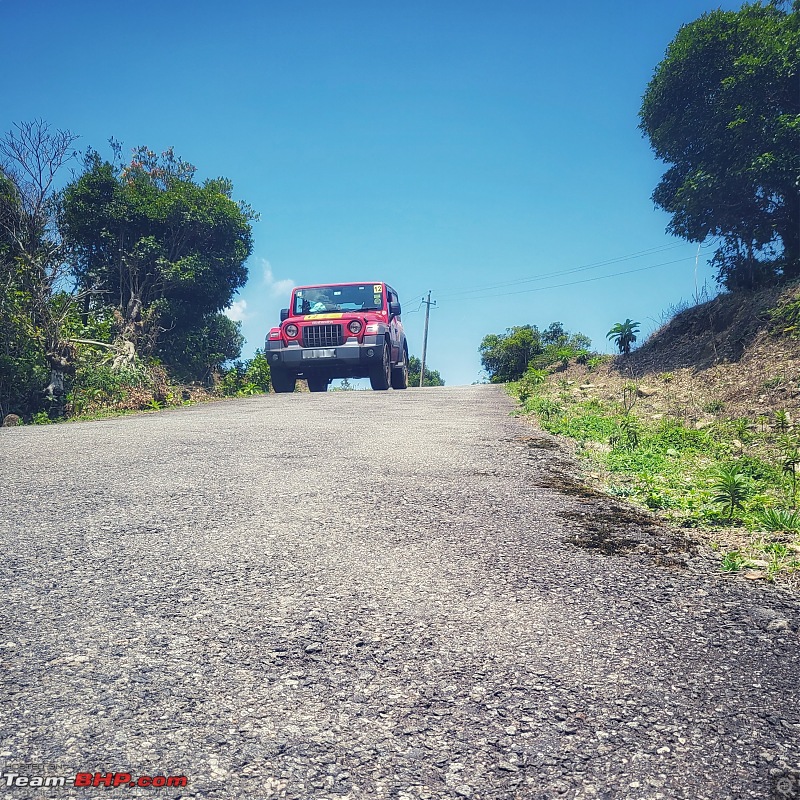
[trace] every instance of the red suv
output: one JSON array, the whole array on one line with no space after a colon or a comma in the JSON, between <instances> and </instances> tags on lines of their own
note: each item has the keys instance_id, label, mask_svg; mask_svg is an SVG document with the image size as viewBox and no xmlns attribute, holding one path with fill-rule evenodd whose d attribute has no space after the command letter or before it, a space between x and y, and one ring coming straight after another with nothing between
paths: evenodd
<instances>
[{"instance_id":1,"label":"red suv","mask_svg":"<svg viewBox=\"0 0 800 800\"><path fill-rule=\"evenodd\" d=\"M291 308L281 310L281 326L271 329L265 342L265 353L270 366L272 386L276 392L293 392L298 377L305 378L311 392L325 392L332 379L369 377L373 390L406 389L408 382L408 350L401 320L401 307L396 293L387 283L367 282L296 287L291 293Z\"/></svg>"}]
</instances>

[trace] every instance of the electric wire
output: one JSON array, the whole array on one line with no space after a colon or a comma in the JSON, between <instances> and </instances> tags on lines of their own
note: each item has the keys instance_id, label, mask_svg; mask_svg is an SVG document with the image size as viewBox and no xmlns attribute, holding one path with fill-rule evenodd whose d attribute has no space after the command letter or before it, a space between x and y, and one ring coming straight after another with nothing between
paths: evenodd
<instances>
[{"instance_id":1,"label":"electric wire","mask_svg":"<svg viewBox=\"0 0 800 800\"><path fill-rule=\"evenodd\" d=\"M486 291L543 280L564 275L577 273L643 257L649 255L653 255L680 247L684 247L686 243L680 243L655 247L633 253L604 260L581 266L556 271L541 275L477 287L455 292L450 292L444 295L437 295L441 297L451 297Z\"/></svg>"},{"instance_id":2,"label":"electric wire","mask_svg":"<svg viewBox=\"0 0 800 800\"><path fill-rule=\"evenodd\" d=\"M507 293L493 294L482 294L500 289L548 279L564 275L574 274L659 253L686 246L686 241L674 244L661 245L632 253L607 259L589 264L552 272L542 275L482 286L444 294L438 294L438 299L448 299L454 297L460 297L465 300L509 296L516 294L574 285L648 270L688 260L688 257L640 268L613 273L583 280L530 289L522 289ZM423 306L425 293L414 297L405 304L409 305L418 300L422 300L418 308L406 313L417 313ZM715 244L713 241L701 243L700 248L705 249ZM480 293L478 297L465 297L464 295Z\"/></svg>"},{"instance_id":3,"label":"electric wire","mask_svg":"<svg viewBox=\"0 0 800 800\"><path fill-rule=\"evenodd\" d=\"M689 256L683 258L629 270L563 283L541 287L536 287L529 289L522 289L518 291L461 298L463 301L489 299L552 289L592 282L609 278L641 272L672 264L684 262L688 260L693 260L695 256Z\"/></svg>"}]
</instances>

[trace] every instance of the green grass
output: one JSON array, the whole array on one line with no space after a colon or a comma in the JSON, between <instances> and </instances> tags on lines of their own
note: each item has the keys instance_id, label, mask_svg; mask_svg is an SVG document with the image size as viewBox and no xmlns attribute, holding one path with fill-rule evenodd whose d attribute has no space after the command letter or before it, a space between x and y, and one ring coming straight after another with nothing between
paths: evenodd
<instances>
[{"instance_id":1,"label":"green grass","mask_svg":"<svg viewBox=\"0 0 800 800\"><path fill-rule=\"evenodd\" d=\"M639 418L631 409L624 411L624 404L572 398L550 382L535 386L527 385L521 399L513 383L508 390L520 399L523 413L535 414L542 428L554 434L569 437L584 445L578 452L606 474L609 493L643 505L676 524L701 529L735 528L752 537L751 546L722 555L724 571L738 571L754 560L768 579L800 569L800 557L794 549L769 549L778 533L795 537L800 536L800 513L796 512L797 498L793 474L785 469L786 436L755 425L749 419L722 421L701 430L687 427L678 419L667 417L657 420Z\"/></svg>"}]
</instances>

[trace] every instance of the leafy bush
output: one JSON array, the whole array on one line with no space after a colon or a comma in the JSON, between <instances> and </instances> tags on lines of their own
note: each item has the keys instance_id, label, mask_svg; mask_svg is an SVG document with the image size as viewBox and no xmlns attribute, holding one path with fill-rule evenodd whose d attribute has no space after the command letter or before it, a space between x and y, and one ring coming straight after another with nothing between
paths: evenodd
<instances>
[{"instance_id":1,"label":"leafy bush","mask_svg":"<svg viewBox=\"0 0 800 800\"><path fill-rule=\"evenodd\" d=\"M266 358L261 350L257 350L253 358L246 361L236 361L220 375L216 388L223 396L248 396L268 392L270 387L270 369Z\"/></svg>"},{"instance_id":2,"label":"leafy bush","mask_svg":"<svg viewBox=\"0 0 800 800\"><path fill-rule=\"evenodd\" d=\"M523 402L533 395L536 391L546 381L546 373L542 370L536 369L530 364L517 387L517 392L519 399Z\"/></svg>"},{"instance_id":3,"label":"leafy bush","mask_svg":"<svg viewBox=\"0 0 800 800\"><path fill-rule=\"evenodd\" d=\"M537 396L530 399L526 405L527 409L534 412L541 417L546 423L550 423L554 418L562 413L563 407L558 403L552 399Z\"/></svg>"},{"instance_id":4,"label":"leafy bush","mask_svg":"<svg viewBox=\"0 0 800 800\"><path fill-rule=\"evenodd\" d=\"M651 447L663 451L674 449L680 452L694 452L702 450L707 450L711 447L710 437L705 431L688 428L679 421L668 417L666 417L659 421L657 428L648 438L648 442Z\"/></svg>"},{"instance_id":5,"label":"leafy bush","mask_svg":"<svg viewBox=\"0 0 800 800\"><path fill-rule=\"evenodd\" d=\"M639 330L640 323L627 318L624 323L617 323L608 331L607 338L613 340L617 346L620 354L626 355L630 353L631 347L637 340L637 334Z\"/></svg>"},{"instance_id":6,"label":"leafy bush","mask_svg":"<svg viewBox=\"0 0 800 800\"><path fill-rule=\"evenodd\" d=\"M593 355L586 358L585 362L578 362L581 363L585 363L588 371L592 371L596 369L604 363L608 362L610 360L610 356L600 355Z\"/></svg>"}]
</instances>

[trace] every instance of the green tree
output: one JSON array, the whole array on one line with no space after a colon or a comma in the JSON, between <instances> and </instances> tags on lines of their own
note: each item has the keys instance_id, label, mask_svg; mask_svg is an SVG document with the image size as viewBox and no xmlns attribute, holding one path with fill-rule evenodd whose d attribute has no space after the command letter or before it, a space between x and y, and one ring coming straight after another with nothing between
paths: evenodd
<instances>
[{"instance_id":1,"label":"green tree","mask_svg":"<svg viewBox=\"0 0 800 800\"><path fill-rule=\"evenodd\" d=\"M419 387L421 370L421 360L415 356L410 356L409 360L408 377L408 387ZM438 371L430 369L426 363L425 376L423 383L423 387L445 386L445 383Z\"/></svg>"},{"instance_id":2,"label":"green tree","mask_svg":"<svg viewBox=\"0 0 800 800\"><path fill-rule=\"evenodd\" d=\"M488 374L492 383L500 383L519 380L530 366L540 370L560 362L565 365L571 359L585 353L591 346L591 340L582 333L571 334L560 322L553 322L542 332L534 325L517 326L510 328L503 334L488 334L482 341L479 347L483 368Z\"/></svg>"},{"instance_id":3,"label":"green tree","mask_svg":"<svg viewBox=\"0 0 800 800\"><path fill-rule=\"evenodd\" d=\"M53 130L43 120L18 124L0 139L0 343L0 409L28 414L46 405L58 411L65 395L65 375L73 370L75 353L65 330L75 300L64 240L60 233L61 195L57 187L58 175L73 156L72 148L77 137L69 131Z\"/></svg>"},{"instance_id":4,"label":"green tree","mask_svg":"<svg viewBox=\"0 0 800 800\"><path fill-rule=\"evenodd\" d=\"M484 370L489 374L491 383L500 383L517 380L522 376L533 358L543 351L542 335L535 325L525 325L508 328L504 334L487 334L478 348Z\"/></svg>"},{"instance_id":5,"label":"green tree","mask_svg":"<svg viewBox=\"0 0 800 800\"><path fill-rule=\"evenodd\" d=\"M713 11L680 29L646 89L640 113L641 127L659 158L670 165L653 193L654 202L673 216L667 230L690 241L701 242L711 235L723 240L714 257L719 281L731 289L756 286L780 273L792 277L800 275L800 98L797 91L800 78L800 2L787 11L783 2L745 4L739 11Z\"/></svg>"},{"instance_id":6,"label":"green tree","mask_svg":"<svg viewBox=\"0 0 800 800\"><path fill-rule=\"evenodd\" d=\"M237 357L241 348L231 326L220 314L247 279L246 261L252 250L251 222L257 217L249 207L232 199L232 184L224 178L195 182L195 168L168 150L160 155L143 147L136 149L130 163L121 167L120 147L112 142L117 157L112 164L90 150L85 172L65 190L62 228L74 254L78 284L117 309L116 344L129 361L138 353L156 355L177 371L201 377L220 360L216 356ZM191 356L192 347L207 334L214 338L206 344L207 356L199 359Z\"/></svg>"},{"instance_id":7,"label":"green tree","mask_svg":"<svg viewBox=\"0 0 800 800\"><path fill-rule=\"evenodd\" d=\"M200 380L212 385L226 362L239 358L244 341L240 331L241 325L221 313L215 312L196 320L192 325L169 331L162 335L158 350L165 362L171 366L173 376L180 380Z\"/></svg>"},{"instance_id":8,"label":"green tree","mask_svg":"<svg viewBox=\"0 0 800 800\"><path fill-rule=\"evenodd\" d=\"M607 335L607 339L613 340L617 346L620 353L626 355L630 354L631 345L637 341L636 335L639 331L640 322L635 322L630 319L626 319L624 323L616 323L610 330Z\"/></svg>"}]
</instances>

